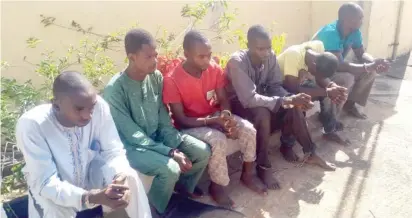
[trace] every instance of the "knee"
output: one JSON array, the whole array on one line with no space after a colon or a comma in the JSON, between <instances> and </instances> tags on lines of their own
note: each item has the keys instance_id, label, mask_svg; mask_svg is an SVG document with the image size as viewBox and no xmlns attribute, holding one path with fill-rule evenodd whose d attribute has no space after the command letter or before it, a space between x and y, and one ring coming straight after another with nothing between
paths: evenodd
<instances>
[{"instance_id":1,"label":"knee","mask_svg":"<svg viewBox=\"0 0 412 218\"><path fill-rule=\"evenodd\" d=\"M204 161L208 162L209 158L210 158L211 154L210 146L204 142L199 140L198 140L199 142L195 144L197 144L195 154L195 160L191 160L194 162L204 162Z\"/></svg>"},{"instance_id":2,"label":"knee","mask_svg":"<svg viewBox=\"0 0 412 218\"><path fill-rule=\"evenodd\" d=\"M260 126L266 124L270 124L271 114L271 113L269 110L269 109L263 107L259 107L254 109L254 115L253 120L255 127Z\"/></svg>"},{"instance_id":3,"label":"knee","mask_svg":"<svg viewBox=\"0 0 412 218\"><path fill-rule=\"evenodd\" d=\"M240 131L240 137L245 138L245 140L249 140L254 141L256 140L256 130L253 125L253 124L246 120L241 120Z\"/></svg>"},{"instance_id":4,"label":"knee","mask_svg":"<svg viewBox=\"0 0 412 218\"><path fill-rule=\"evenodd\" d=\"M225 134L219 131L217 131L212 134L215 134L211 137L210 141L210 144L212 152L212 155L218 153L222 153L226 149L227 145L227 138Z\"/></svg>"},{"instance_id":5,"label":"knee","mask_svg":"<svg viewBox=\"0 0 412 218\"><path fill-rule=\"evenodd\" d=\"M178 180L180 176L180 172L181 173L179 164L174 160L172 159L170 159L166 165L162 166L159 170L158 178L163 180L167 183L171 184L171 185L176 183Z\"/></svg>"},{"instance_id":6,"label":"knee","mask_svg":"<svg viewBox=\"0 0 412 218\"><path fill-rule=\"evenodd\" d=\"M355 77L351 73L343 72L344 73L339 73L339 79L335 81L335 83L348 89L350 89L353 85L355 81Z\"/></svg>"},{"instance_id":7,"label":"knee","mask_svg":"<svg viewBox=\"0 0 412 218\"><path fill-rule=\"evenodd\" d=\"M287 112L288 113L295 119L306 119L305 116L304 111L297 107L293 107L295 108L288 109Z\"/></svg>"}]
</instances>

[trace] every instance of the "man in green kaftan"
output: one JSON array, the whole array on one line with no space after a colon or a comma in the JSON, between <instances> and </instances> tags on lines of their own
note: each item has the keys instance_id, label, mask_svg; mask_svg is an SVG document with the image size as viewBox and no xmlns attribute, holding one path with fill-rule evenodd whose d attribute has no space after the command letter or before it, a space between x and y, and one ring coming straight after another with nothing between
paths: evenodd
<instances>
[{"instance_id":1,"label":"man in green kaftan","mask_svg":"<svg viewBox=\"0 0 412 218\"><path fill-rule=\"evenodd\" d=\"M131 166L140 172L155 177L148 195L151 206L161 215L165 211L174 189L179 192L193 198L199 197L202 193L199 189L194 189L208 163L210 152L209 145L191 136L182 134L173 127L168 113L162 101L163 78L160 72L156 70L156 61L157 55L155 41L149 32L141 29L133 29L126 34L125 41L125 47L129 62L128 66L125 71L114 76L104 90L104 99L109 103L112 115L120 136L126 148L129 161Z\"/></svg>"}]
</instances>

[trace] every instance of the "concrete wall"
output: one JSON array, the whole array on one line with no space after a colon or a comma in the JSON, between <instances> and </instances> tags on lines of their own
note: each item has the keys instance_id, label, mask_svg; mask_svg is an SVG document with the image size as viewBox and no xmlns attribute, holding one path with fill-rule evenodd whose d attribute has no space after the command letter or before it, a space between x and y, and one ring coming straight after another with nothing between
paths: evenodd
<instances>
[{"instance_id":1,"label":"concrete wall","mask_svg":"<svg viewBox=\"0 0 412 218\"><path fill-rule=\"evenodd\" d=\"M180 17L180 12L183 5L187 3L196 3L192 1L70 1L1 1L1 59L10 63L13 67L7 70L2 71L2 76L14 77L20 80L32 79L39 80L31 65L23 61L24 56L33 63L38 63L41 58L40 53L45 50L53 50L58 54L64 54L70 44L77 45L84 36L79 33L56 27L44 28L40 22L40 14L57 17L57 23L68 25L73 19L85 27L93 26L93 32L106 33L129 27L138 21L140 27L144 28L155 34L159 25L179 35L181 40L184 28L188 25L188 20ZM273 28L273 34L287 33L287 46L309 40L320 27L336 19L339 6L344 2L341 1L231 1L230 9L237 8L239 14L233 26L260 24ZM362 29L364 40L369 52L376 56L389 57L391 53L390 43L393 43L399 2L385 1L376 1L372 2L360 2L365 10L364 25ZM398 51L402 53L409 50L412 46L412 33L408 29L412 16L412 2L405 2L403 12ZM222 9L218 9L207 16L201 27L206 28L212 24L219 16ZM117 61L119 71L123 68L124 52L120 46L119 52L111 52L110 55ZM237 45L225 45L217 42L213 50L219 52L223 51L232 52L237 49ZM26 48L26 39L33 36L44 41L35 49Z\"/></svg>"},{"instance_id":2,"label":"concrete wall","mask_svg":"<svg viewBox=\"0 0 412 218\"><path fill-rule=\"evenodd\" d=\"M397 17L399 6L399 1L377 1L372 3L372 7L370 16L369 21L369 34L367 39L368 43L368 52L378 57L388 58L392 57L393 45L395 37L395 33L397 22Z\"/></svg>"},{"instance_id":3,"label":"concrete wall","mask_svg":"<svg viewBox=\"0 0 412 218\"><path fill-rule=\"evenodd\" d=\"M397 52L398 54L402 54L406 53L411 50L412 46L412 1L404 1L403 10L401 16L400 22L399 37L399 43Z\"/></svg>"}]
</instances>

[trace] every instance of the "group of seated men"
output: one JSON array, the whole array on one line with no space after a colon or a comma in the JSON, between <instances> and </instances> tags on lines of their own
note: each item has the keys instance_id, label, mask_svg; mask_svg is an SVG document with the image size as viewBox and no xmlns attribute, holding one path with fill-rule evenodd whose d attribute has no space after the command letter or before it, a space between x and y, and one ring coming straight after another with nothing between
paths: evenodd
<instances>
[{"instance_id":1,"label":"group of seated men","mask_svg":"<svg viewBox=\"0 0 412 218\"><path fill-rule=\"evenodd\" d=\"M357 4L347 3L340 7L338 20L321 28L311 41L289 47L277 58L271 48L271 39L264 27L257 25L250 27L247 34L248 49L233 53L224 71L212 60L212 45L202 33L192 30L185 35L183 43L185 61L170 72L163 75L155 69L157 56L155 39L146 30L134 29L125 35L125 48L129 62L128 67L109 81L101 98L88 80L79 73L71 71L62 72L53 83L53 103L38 106L24 114L18 121L16 133L18 146L23 152L26 163L24 171L29 189L29 217L75 217L77 212L100 205L114 209L125 208L130 217L135 218L162 216L174 191L191 198L199 198L204 194L196 185L207 166L211 181L208 192L218 204L229 207L235 207L225 188L229 183L226 148L230 146L238 146L242 154L243 166L240 180L244 185L257 193L264 195L270 189L280 189L279 183L274 177L268 150L271 132L281 130L281 144L280 151L285 159L292 162L300 160L332 171L335 167L322 159L316 154L316 147L308 130L304 112L313 107L313 101L319 100L321 107L319 118L322 124L325 139L348 145L348 140L341 137L338 132L345 128L337 118L341 109L358 118L367 118L355 105L365 105L376 74L388 70L388 63L382 59L374 59L364 52L361 34L359 30L363 15L362 9ZM155 178L147 195L135 170ZM344 62L347 51L352 48L360 63ZM291 150L297 140L303 148L304 157L300 158Z\"/></svg>"}]
</instances>

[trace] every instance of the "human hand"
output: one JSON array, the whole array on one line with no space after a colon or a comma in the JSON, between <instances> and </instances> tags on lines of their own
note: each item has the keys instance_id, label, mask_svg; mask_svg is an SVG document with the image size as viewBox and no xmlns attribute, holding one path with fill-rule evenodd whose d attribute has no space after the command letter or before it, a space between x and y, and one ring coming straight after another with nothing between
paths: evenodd
<instances>
[{"instance_id":1,"label":"human hand","mask_svg":"<svg viewBox=\"0 0 412 218\"><path fill-rule=\"evenodd\" d=\"M387 72L389 70L390 64L389 66L390 62L388 60L379 58L377 59L375 59L370 65L368 70L366 71L370 72L377 71L375 72L380 73Z\"/></svg>"},{"instance_id":2,"label":"human hand","mask_svg":"<svg viewBox=\"0 0 412 218\"><path fill-rule=\"evenodd\" d=\"M99 205L104 205L109 207L114 210L118 209L122 209L127 207L129 203L130 196L129 192L129 188L127 186L118 184L109 184L105 189L97 190L92 190L87 193L88 196L89 194L89 203Z\"/></svg>"},{"instance_id":3,"label":"human hand","mask_svg":"<svg viewBox=\"0 0 412 218\"><path fill-rule=\"evenodd\" d=\"M303 110L304 111L306 111L310 109L314 106L314 104L311 100L311 96L304 93L298 93L300 94L293 95L285 98L284 105L292 105L293 107L297 107Z\"/></svg>"},{"instance_id":4,"label":"human hand","mask_svg":"<svg viewBox=\"0 0 412 218\"><path fill-rule=\"evenodd\" d=\"M192 163L186 156L186 155L178 150L174 150L173 157L173 158L179 165L181 172L185 173L185 172L189 171L192 167Z\"/></svg>"},{"instance_id":5,"label":"human hand","mask_svg":"<svg viewBox=\"0 0 412 218\"><path fill-rule=\"evenodd\" d=\"M129 186L125 183L127 183L127 178L128 176L124 173L118 173L113 179L112 184L117 184Z\"/></svg>"},{"instance_id":6,"label":"human hand","mask_svg":"<svg viewBox=\"0 0 412 218\"><path fill-rule=\"evenodd\" d=\"M345 87L337 86L332 86L327 88L326 89L327 95L331 100L333 103L337 104L341 104L347 100L347 90Z\"/></svg>"}]
</instances>

